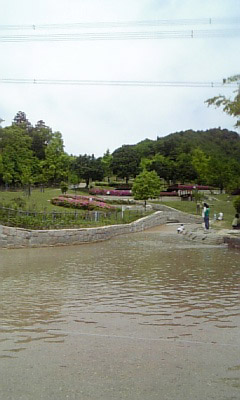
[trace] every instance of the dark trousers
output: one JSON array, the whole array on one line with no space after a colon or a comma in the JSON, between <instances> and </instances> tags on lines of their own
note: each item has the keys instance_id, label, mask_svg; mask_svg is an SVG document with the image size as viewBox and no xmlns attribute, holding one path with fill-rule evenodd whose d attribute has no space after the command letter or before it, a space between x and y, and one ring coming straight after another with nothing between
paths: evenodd
<instances>
[{"instance_id":1,"label":"dark trousers","mask_svg":"<svg viewBox=\"0 0 240 400\"><path fill-rule=\"evenodd\" d=\"M208 230L209 228L209 217L204 217L205 228Z\"/></svg>"}]
</instances>

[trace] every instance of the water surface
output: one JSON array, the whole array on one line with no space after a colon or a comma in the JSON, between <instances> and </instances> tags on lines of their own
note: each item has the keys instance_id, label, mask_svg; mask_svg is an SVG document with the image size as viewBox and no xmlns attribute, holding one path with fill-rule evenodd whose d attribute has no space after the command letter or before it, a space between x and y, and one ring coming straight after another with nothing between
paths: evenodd
<instances>
[{"instance_id":1,"label":"water surface","mask_svg":"<svg viewBox=\"0 0 240 400\"><path fill-rule=\"evenodd\" d=\"M240 395L239 291L239 251L212 246L189 244L181 235L177 235L174 228L169 227L164 233L161 228L131 235L121 236L106 242L68 247L36 249L4 250L0 251L1 309L2 313L0 335L0 398L5 400L34 399L110 399L177 399L238 399Z\"/></svg>"}]
</instances>

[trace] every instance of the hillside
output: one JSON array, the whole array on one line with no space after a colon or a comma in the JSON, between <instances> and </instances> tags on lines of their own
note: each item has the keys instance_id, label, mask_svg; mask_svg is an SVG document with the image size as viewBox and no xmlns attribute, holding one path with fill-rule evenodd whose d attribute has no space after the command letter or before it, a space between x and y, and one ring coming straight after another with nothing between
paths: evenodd
<instances>
[{"instance_id":1,"label":"hillside","mask_svg":"<svg viewBox=\"0 0 240 400\"><path fill-rule=\"evenodd\" d=\"M174 160L180 153L189 153L193 150L198 147L207 155L221 155L221 157L234 159L240 163L240 135L236 132L218 128L215 129L211 129L204 131L196 131L190 130L173 133L165 137L159 138L156 140L145 139L144 141L140 142L134 146L143 157L148 157L159 153Z\"/></svg>"}]
</instances>

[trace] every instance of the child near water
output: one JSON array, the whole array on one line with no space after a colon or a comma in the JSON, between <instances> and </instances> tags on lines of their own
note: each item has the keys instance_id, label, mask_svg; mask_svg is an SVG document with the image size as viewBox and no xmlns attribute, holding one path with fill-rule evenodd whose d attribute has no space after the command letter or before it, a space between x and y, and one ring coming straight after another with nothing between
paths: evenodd
<instances>
[{"instance_id":1,"label":"child near water","mask_svg":"<svg viewBox=\"0 0 240 400\"><path fill-rule=\"evenodd\" d=\"M184 229L184 225L182 224L181 223L180 227L177 228L177 233L180 234L178 233L183 233Z\"/></svg>"}]
</instances>

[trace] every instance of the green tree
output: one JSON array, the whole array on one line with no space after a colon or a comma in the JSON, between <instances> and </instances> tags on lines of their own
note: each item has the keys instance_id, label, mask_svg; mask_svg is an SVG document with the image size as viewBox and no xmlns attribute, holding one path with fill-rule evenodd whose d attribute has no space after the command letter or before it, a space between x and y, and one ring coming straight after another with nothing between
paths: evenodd
<instances>
[{"instance_id":1,"label":"green tree","mask_svg":"<svg viewBox=\"0 0 240 400\"><path fill-rule=\"evenodd\" d=\"M193 150L192 155L192 165L195 170L197 173L197 183L202 184L206 184L208 179L209 171L208 173L209 159L211 159L207 156L205 154L200 148L197 148Z\"/></svg>"},{"instance_id":2,"label":"green tree","mask_svg":"<svg viewBox=\"0 0 240 400\"><path fill-rule=\"evenodd\" d=\"M146 206L146 201L150 198L155 198L159 196L163 185L161 180L156 172L157 171L149 171L145 170L139 174L134 180L132 189L133 195L136 200L144 200Z\"/></svg>"},{"instance_id":3,"label":"green tree","mask_svg":"<svg viewBox=\"0 0 240 400\"><path fill-rule=\"evenodd\" d=\"M33 128L31 124L27 118L25 113L21 111L18 111L13 120L13 125L16 125L22 128L27 132L30 132Z\"/></svg>"},{"instance_id":4,"label":"green tree","mask_svg":"<svg viewBox=\"0 0 240 400\"><path fill-rule=\"evenodd\" d=\"M33 154L40 160L44 160L46 155L45 151L48 145L52 139L53 137L52 129L45 125L44 121L40 120L30 132L29 134L32 139L32 146Z\"/></svg>"},{"instance_id":5,"label":"green tree","mask_svg":"<svg viewBox=\"0 0 240 400\"><path fill-rule=\"evenodd\" d=\"M207 106L214 105L217 107L222 107L224 112L232 116L237 119L236 123L234 126L239 128L240 126L240 75L235 75L223 80L224 85L225 84L231 84L236 82L239 86L237 90L233 92L238 94L232 99L227 98L223 95L216 96L205 101L209 105Z\"/></svg>"},{"instance_id":6,"label":"green tree","mask_svg":"<svg viewBox=\"0 0 240 400\"><path fill-rule=\"evenodd\" d=\"M108 178L108 182L110 181L110 177L111 177L113 173L112 168L112 163L113 157L110 153L109 149L107 149L107 150L104 154L101 160L102 165L104 172L104 176Z\"/></svg>"},{"instance_id":7,"label":"green tree","mask_svg":"<svg viewBox=\"0 0 240 400\"><path fill-rule=\"evenodd\" d=\"M240 214L240 196L238 196L234 199L233 204L236 210L236 212Z\"/></svg>"},{"instance_id":8,"label":"green tree","mask_svg":"<svg viewBox=\"0 0 240 400\"><path fill-rule=\"evenodd\" d=\"M68 172L69 168L70 160L69 156L64 152L64 146L62 136L60 132L56 132L52 134L50 142L47 147L45 153L45 160L43 160L41 164L42 168L43 180L53 184L60 183L68 178Z\"/></svg>"},{"instance_id":9,"label":"green tree","mask_svg":"<svg viewBox=\"0 0 240 400\"><path fill-rule=\"evenodd\" d=\"M76 186L79 182L79 178L75 170L74 171L75 162L77 157L72 155L70 155L69 158L69 166L68 181L69 185L73 185L75 188L76 190Z\"/></svg>"},{"instance_id":10,"label":"green tree","mask_svg":"<svg viewBox=\"0 0 240 400\"><path fill-rule=\"evenodd\" d=\"M86 154L84 155L80 155L75 159L73 168L75 172L78 176L80 180L84 179L86 183L86 187L88 187L90 182L90 180L102 180L104 176L104 172L102 164L100 158L95 159L94 155L91 156Z\"/></svg>"},{"instance_id":11,"label":"green tree","mask_svg":"<svg viewBox=\"0 0 240 400\"><path fill-rule=\"evenodd\" d=\"M175 162L171 160L171 159L160 154L157 154L152 158L151 163L148 167L147 165L147 170L152 171L156 171L159 177L163 179L167 182L171 180L175 180L176 176L176 169Z\"/></svg>"},{"instance_id":12,"label":"green tree","mask_svg":"<svg viewBox=\"0 0 240 400\"><path fill-rule=\"evenodd\" d=\"M194 182L197 178L197 173L192 163L192 157L190 153L181 153L177 158L176 162L175 163L175 179L182 183L190 182Z\"/></svg>"},{"instance_id":13,"label":"green tree","mask_svg":"<svg viewBox=\"0 0 240 400\"><path fill-rule=\"evenodd\" d=\"M2 179L3 167L3 165L2 156L0 152L0 179Z\"/></svg>"},{"instance_id":14,"label":"green tree","mask_svg":"<svg viewBox=\"0 0 240 400\"><path fill-rule=\"evenodd\" d=\"M122 146L122 147L115 150L112 155L113 157L112 161L112 165L113 173L117 175L119 178L126 179L127 184L130 177L134 177L138 174L139 170L140 158L139 154L133 146L127 145Z\"/></svg>"},{"instance_id":15,"label":"green tree","mask_svg":"<svg viewBox=\"0 0 240 400\"><path fill-rule=\"evenodd\" d=\"M144 171L145 170L149 171L151 167L152 162L152 158L142 157L141 159L139 168L140 172Z\"/></svg>"},{"instance_id":16,"label":"green tree","mask_svg":"<svg viewBox=\"0 0 240 400\"><path fill-rule=\"evenodd\" d=\"M31 184L35 183L34 182L34 178L33 177L31 165L29 162L29 160L26 161L28 161L22 169L21 180L22 185L25 186L26 190L26 193L29 197L31 194Z\"/></svg>"},{"instance_id":17,"label":"green tree","mask_svg":"<svg viewBox=\"0 0 240 400\"><path fill-rule=\"evenodd\" d=\"M236 163L231 164L230 160L223 157L219 155L220 156L212 156L209 161L208 164L208 178L207 183L216 187L220 188L221 192L234 180L236 175L235 174L233 165Z\"/></svg>"},{"instance_id":18,"label":"green tree","mask_svg":"<svg viewBox=\"0 0 240 400\"><path fill-rule=\"evenodd\" d=\"M1 146L0 150L2 158L2 171L3 181L8 184L12 183L15 184L22 184L23 176L26 176L26 170L28 170L27 175L33 175L33 171L35 167L36 160L31 149L31 138L26 134L22 128L16 125L12 125L12 126L1 129Z\"/></svg>"},{"instance_id":19,"label":"green tree","mask_svg":"<svg viewBox=\"0 0 240 400\"><path fill-rule=\"evenodd\" d=\"M62 194L66 194L68 190L68 184L66 182L62 181L60 184L60 187Z\"/></svg>"}]
</instances>

